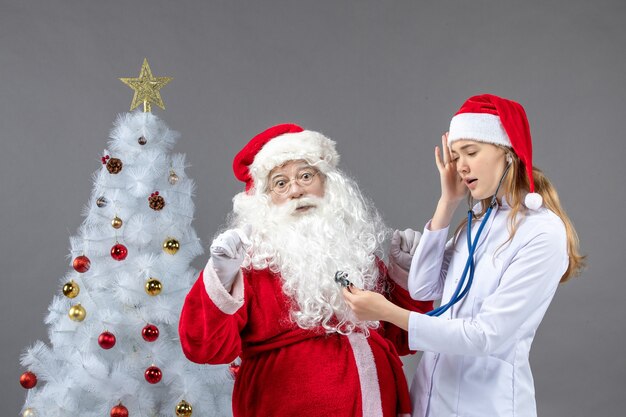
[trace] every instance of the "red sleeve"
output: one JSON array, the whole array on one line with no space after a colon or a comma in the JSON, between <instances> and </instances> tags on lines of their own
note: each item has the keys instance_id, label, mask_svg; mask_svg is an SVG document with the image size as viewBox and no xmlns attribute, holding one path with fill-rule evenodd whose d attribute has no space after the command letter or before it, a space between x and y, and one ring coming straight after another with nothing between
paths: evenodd
<instances>
[{"instance_id":1,"label":"red sleeve","mask_svg":"<svg viewBox=\"0 0 626 417\"><path fill-rule=\"evenodd\" d=\"M405 309L423 314L433 309L433 301L416 301L411 298L409 292L393 281L389 276L387 268L381 260L378 260L381 275L383 282L384 293L391 302ZM382 322L383 332L384 336L394 344L399 355L402 356L415 353L409 349L408 338L408 332L391 323L386 322Z\"/></svg>"},{"instance_id":2,"label":"red sleeve","mask_svg":"<svg viewBox=\"0 0 626 417\"><path fill-rule=\"evenodd\" d=\"M203 271L186 297L182 310L179 325L179 335L183 351L186 357L193 362L205 364L215 364L230 363L241 354L242 345L240 333L247 321L247 311L245 305L233 314L226 314L218 308L208 295L203 280Z\"/></svg>"}]
</instances>

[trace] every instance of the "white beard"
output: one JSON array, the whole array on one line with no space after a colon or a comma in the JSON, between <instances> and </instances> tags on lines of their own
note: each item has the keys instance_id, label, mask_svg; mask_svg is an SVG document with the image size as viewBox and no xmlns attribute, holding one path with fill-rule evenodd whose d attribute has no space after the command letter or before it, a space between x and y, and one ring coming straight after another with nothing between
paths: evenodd
<instances>
[{"instance_id":1,"label":"white beard","mask_svg":"<svg viewBox=\"0 0 626 417\"><path fill-rule=\"evenodd\" d=\"M266 194L252 195L240 194L235 199L233 227L251 226L252 248L243 266L258 269L268 268L282 276L284 293L296 302L291 311L292 319L301 327L307 329L321 326L328 332L348 334L358 328L365 332L379 323L358 321L344 300L340 285L335 282L334 278L337 271L346 272L350 281L359 288L380 291L377 257L382 258L381 244L388 232L378 214L366 201L353 181L336 171L328 174L325 180L325 194L323 198L307 197L289 201L280 205L273 205ZM296 208L305 205L316 206L304 212L296 212Z\"/></svg>"}]
</instances>

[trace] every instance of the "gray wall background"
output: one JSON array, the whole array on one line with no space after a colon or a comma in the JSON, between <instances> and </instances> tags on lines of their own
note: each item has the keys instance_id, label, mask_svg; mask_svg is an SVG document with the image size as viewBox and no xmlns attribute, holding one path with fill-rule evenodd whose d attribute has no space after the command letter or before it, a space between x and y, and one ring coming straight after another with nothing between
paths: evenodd
<instances>
[{"instance_id":1,"label":"gray wall background","mask_svg":"<svg viewBox=\"0 0 626 417\"><path fill-rule=\"evenodd\" d=\"M149 58L154 75L175 77L162 91L167 111L154 110L171 128L183 134L174 151L186 153L192 166L188 172L197 182L195 226L206 248L230 209L232 196L242 188L231 173L231 159L252 135L278 122L292 121L336 139L344 170L356 178L392 227L421 227L433 212L439 191L432 151L453 114L468 95L487 91L520 101L527 109L534 140L535 164L544 169L557 186L563 203L576 225L589 266L582 276L561 287L538 333L531 355L540 416L622 416L626 384L624 290L623 209L626 147L623 133L626 99L626 3L620 0L440 1L175 1L0 0L0 200L1 346L0 403L6 415L17 415L26 393L19 385L19 354L37 339L48 340L43 318L68 266L69 238L82 222L81 209L90 196L92 172L100 167L99 157L117 114L127 111L133 92L116 78L137 76L143 57ZM200 269L206 260L198 258L194 265ZM415 363L407 361L408 373Z\"/></svg>"}]
</instances>

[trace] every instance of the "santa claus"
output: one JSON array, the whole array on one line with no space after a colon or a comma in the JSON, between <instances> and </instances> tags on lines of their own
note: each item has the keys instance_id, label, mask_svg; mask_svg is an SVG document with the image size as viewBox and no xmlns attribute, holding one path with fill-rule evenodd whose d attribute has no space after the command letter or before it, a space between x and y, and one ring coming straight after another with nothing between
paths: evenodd
<instances>
[{"instance_id":1,"label":"santa claus","mask_svg":"<svg viewBox=\"0 0 626 417\"><path fill-rule=\"evenodd\" d=\"M375 209L362 195L355 182L336 168L339 158L334 142L320 133L305 130L293 124L283 124L271 128L254 137L236 156L233 165L235 176L246 184L245 191L235 196L228 229L216 237L211 246L210 259L187 297L181 315L179 331L184 354L193 362L214 364L229 363L240 356L241 362L234 386L233 411L235 416L302 417L339 416L395 416L410 412L410 401L399 355L409 353L405 331L386 323L358 321L344 300L339 281L364 289L380 292L396 303L414 311L425 312L432 308L431 302L414 302L405 290L411 255L419 237L395 232L391 241L389 266L384 265L382 246L389 233Z\"/></svg>"}]
</instances>

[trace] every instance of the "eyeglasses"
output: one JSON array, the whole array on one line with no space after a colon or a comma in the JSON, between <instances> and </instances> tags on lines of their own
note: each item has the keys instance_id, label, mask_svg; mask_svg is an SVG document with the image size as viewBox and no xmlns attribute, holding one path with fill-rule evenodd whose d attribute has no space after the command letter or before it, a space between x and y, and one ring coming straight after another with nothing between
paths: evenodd
<instances>
[{"instance_id":1,"label":"eyeglasses","mask_svg":"<svg viewBox=\"0 0 626 417\"><path fill-rule=\"evenodd\" d=\"M295 177L291 179L284 176L280 176L273 179L271 186L270 191L274 192L279 195L284 195L288 193L291 187L292 182L295 181L297 185L304 188L310 186L314 181L319 172L311 167L307 167L302 169L297 172Z\"/></svg>"}]
</instances>

